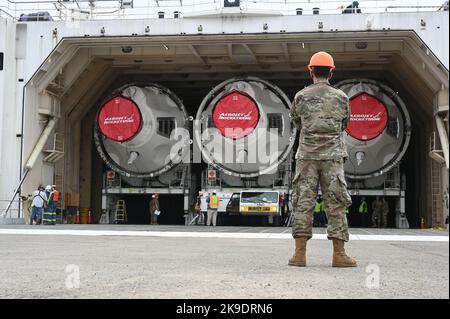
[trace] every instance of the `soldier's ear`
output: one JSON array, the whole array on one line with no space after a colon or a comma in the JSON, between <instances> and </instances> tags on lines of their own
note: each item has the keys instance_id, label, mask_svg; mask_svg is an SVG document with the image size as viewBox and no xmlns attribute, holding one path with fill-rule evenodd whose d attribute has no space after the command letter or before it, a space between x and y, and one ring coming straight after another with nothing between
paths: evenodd
<instances>
[{"instance_id":1,"label":"soldier's ear","mask_svg":"<svg viewBox=\"0 0 450 319\"><path fill-rule=\"evenodd\" d=\"M333 76L333 72L331 69L329 75L328 80L330 80Z\"/></svg>"}]
</instances>

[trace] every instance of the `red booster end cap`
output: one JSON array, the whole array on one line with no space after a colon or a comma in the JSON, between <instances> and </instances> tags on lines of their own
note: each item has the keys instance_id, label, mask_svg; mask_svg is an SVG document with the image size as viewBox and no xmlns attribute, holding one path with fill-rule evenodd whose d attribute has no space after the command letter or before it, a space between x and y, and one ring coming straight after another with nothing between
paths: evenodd
<instances>
[{"instance_id":1,"label":"red booster end cap","mask_svg":"<svg viewBox=\"0 0 450 319\"><path fill-rule=\"evenodd\" d=\"M253 132L257 125L259 120L259 112L257 104L251 97L244 93L237 91L233 91L223 96L216 104L212 113L214 125L220 131L222 135L228 138L238 139L243 138Z\"/></svg>"},{"instance_id":2,"label":"red booster end cap","mask_svg":"<svg viewBox=\"0 0 450 319\"><path fill-rule=\"evenodd\" d=\"M371 140L379 136L383 132L387 125L388 115L385 105L376 98L366 93L362 93L355 96L350 99L350 105L351 117L346 130L347 133L354 138L363 141Z\"/></svg>"},{"instance_id":3,"label":"red booster end cap","mask_svg":"<svg viewBox=\"0 0 450 319\"><path fill-rule=\"evenodd\" d=\"M110 99L102 105L98 114L97 121L98 127L102 134L112 141L123 142L130 140L138 134L141 128L142 118L138 107L132 100L122 96L117 96Z\"/></svg>"}]
</instances>

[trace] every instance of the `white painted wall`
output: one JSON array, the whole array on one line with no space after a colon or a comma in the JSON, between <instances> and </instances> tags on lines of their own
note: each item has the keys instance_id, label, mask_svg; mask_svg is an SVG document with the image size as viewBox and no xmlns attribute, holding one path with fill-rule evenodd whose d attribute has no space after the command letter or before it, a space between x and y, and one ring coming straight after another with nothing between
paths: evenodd
<instances>
[{"instance_id":1,"label":"white painted wall","mask_svg":"<svg viewBox=\"0 0 450 319\"><path fill-rule=\"evenodd\" d=\"M0 18L0 52L4 52L4 68L0 73L0 210L3 211L3 208L7 206L7 201L13 193L16 182L19 178L19 170L20 138L16 137L16 134L20 133L21 106L16 99L17 71L15 53L15 34L16 25L11 20ZM12 217L16 217L17 213L17 202L12 207Z\"/></svg>"},{"instance_id":2,"label":"white painted wall","mask_svg":"<svg viewBox=\"0 0 450 319\"><path fill-rule=\"evenodd\" d=\"M282 30L289 32L313 32L318 31L318 23L323 21L324 31L336 30L343 31L366 31L369 22L372 30L390 29L395 30L414 30L424 41L445 66L449 68L449 35L448 11L433 12L391 13L343 15L314 15L294 16L244 17L240 16L216 18L155 19L137 20L96 20L84 21L79 24L62 22L29 22L26 39L27 47L32 50L32 54L28 54L24 67L26 80L28 80L62 37L101 36L100 29L105 26L105 36L129 36L133 34L144 35L146 26L150 27L150 35L178 35L182 32L189 34L198 34L197 27L202 24L204 34L241 33L263 33L263 24L267 23L269 27L268 32L278 32ZM53 37L53 31L56 27L58 36ZM421 20L425 20L426 26L421 28Z\"/></svg>"}]
</instances>

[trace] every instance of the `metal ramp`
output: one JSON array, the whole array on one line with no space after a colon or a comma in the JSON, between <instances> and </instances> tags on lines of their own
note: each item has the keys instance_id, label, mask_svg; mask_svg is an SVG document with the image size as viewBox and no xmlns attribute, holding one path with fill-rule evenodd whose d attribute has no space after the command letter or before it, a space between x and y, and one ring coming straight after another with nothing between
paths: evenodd
<instances>
[{"instance_id":1,"label":"metal ramp","mask_svg":"<svg viewBox=\"0 0 450 319\"><path fill-rule=\"evenodd\" d=\"M118 200L116 204L115 212L114 217L113 223L117 224L122 223L127 223L127 214L125 200Z\"/></svg>"}]
</instances>

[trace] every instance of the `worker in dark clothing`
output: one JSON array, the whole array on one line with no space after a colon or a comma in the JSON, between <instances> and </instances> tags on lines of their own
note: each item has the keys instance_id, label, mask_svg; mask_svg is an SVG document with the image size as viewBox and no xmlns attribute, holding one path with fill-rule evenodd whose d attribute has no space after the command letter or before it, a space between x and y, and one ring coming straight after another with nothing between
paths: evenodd
<instances>
[{"instance_id":1,"label":"worker in dark clothing","mask_svg":"<svg viewBox=\"0 0 450 319\"><path fill-rule=\"evenodd\" d=\"M160 214L159 195L158 193L154 193L156 194L152 195L152 199L150 202L150 209L151 225L158 225L158 217Z\"/></svg>"},{"instance_id":2,"label":"worker in dark clothing","mask_svg":"<svg viewBox=\"0 0 450 319\"><path fill-rule=\"evenodd\" d=\"M32 194L31 215L30 221L30 225L40 225L42 220L44 207L47 203L48 200L47 195L43 186L39 184L38 190L34 191Z\"/></svg>"},{"instance_id":3,"label":"worker in dark clothing","mask_svg":"<svg viewBox=\"0 0 450 319\"><path fill-rule=\"evenodd\" d=\"M361 13L361 9L359 9L359 5L358 1L353 1L352 4L351 4L344 9L342 13L345 14L357 13Z\"/></svg>"},{"instance_id":4,"label":"worker in dark clothing","mask_svg":"<svg viewBox=\"0 0 450 319\"><path fill-rule=\"evenodd\" d=\"M369 220L369 216L368 205L364 196L363 198L362 196L361 201L358 210L359 216L360 214L361 227L368 227L370 222Z\"/></svg>"},{"instance_id":5,"label":"worker in dark clothing","mask_svg":"<svg viewBox=\"0 0 450 319\"><path fill-rule=\"evenodd\" d=\"M282 221L284 221L286 217L287 204L285 196L285 194L280 194L279 201L279 215ZM279 226L278 224L277 226Z\"/></svg>"}]
</instances>

